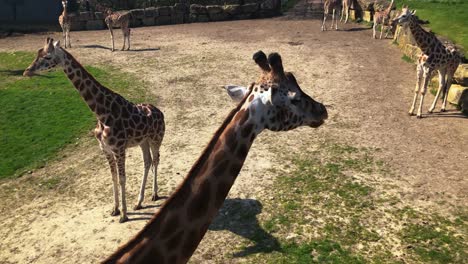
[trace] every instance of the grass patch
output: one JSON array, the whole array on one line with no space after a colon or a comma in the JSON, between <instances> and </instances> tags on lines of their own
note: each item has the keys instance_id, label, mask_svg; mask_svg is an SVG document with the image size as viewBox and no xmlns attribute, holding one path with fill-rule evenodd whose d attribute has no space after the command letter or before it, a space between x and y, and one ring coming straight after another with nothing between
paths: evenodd
<instances>
[{"instance_id":1,"label":"grass patch","mask_svg":"<svg viewBox=\"0 0 468 264\"><path fill-rule=\"evenodd\" d=\"M410 9L416 9L417 11L416 15L423 20L429 20L430 24L428 25L434 33L447 37L463 48L465 52L468 50L468 21L467 17L468 1L464 0L396 0L396 6L401 10L402 5L407 4Z\"/></svg>"},{"instance_id":2,"label":"grass patch","mask_svg":"<svg viewBox=\"0 0 468 264\"><path fill-rule=\"evenodd\" d=\"M282 12L286 12L290 10L292 8L300 1L298 0L287 0L287 1L282 3L281 10Z\"/></svg>"},{"instance_id":3,"label":"grass patch","mask_svg":"<svg viewBox=\"0 0 468 264\"><path fill-rule=\"evenodd\" d=\"M453 221L433 213L419 211L403 204L401 200L392 193L384 191L393 189L392 185L381 183L370 184L368 180L390 173L384 162L374 159L374 154L379 149L358 148L348 145L326 142L315 151L299 155L287 154L292 164L288 169L288 173L279 172L274 184L275 198L263 202L264 211L272 214L262 216L260 224L264 230L274 236L279 241L279 250L272 252L262 253L250 258L250 263L394 263L408 262L461 263L467 258L466 252L467 246L463 234L467 233L467 214L464 210ZM375 186L386 186L380 189Z\"/></svg>"},{"instance_id":4,"label":"grass patch","mask_svg":"<svg viewBox=\"0 0 468 264\"><path fill-rule=\"evenodd\" d=\"M68 144L77 142L77 138L82 136L85 132L91 130L94 125L95 119L92 113L83 101L74 87L62 71L55 71L31 78L22 77L22 72L33 61L35 54L27 52L19 52L7 53L0 53L0 111L0 179L5 178L17 177L27 170L42 166L61 149ZM89 72L105 85L114 88L125 96L140 83L133 78L109 68L85 67Z\"/></svg>"},{"instance_id":5,"label":"grass patch","mask_svg":"<svg viewBox=\"0 0 468 264\"><path fill-rule=\"evenodd\" d=\"M412 63L414 63L414 60L408 56L407 55L403 55L401 58L402 60L408 63L414 64Z\"/></svg>"}]
</instances>

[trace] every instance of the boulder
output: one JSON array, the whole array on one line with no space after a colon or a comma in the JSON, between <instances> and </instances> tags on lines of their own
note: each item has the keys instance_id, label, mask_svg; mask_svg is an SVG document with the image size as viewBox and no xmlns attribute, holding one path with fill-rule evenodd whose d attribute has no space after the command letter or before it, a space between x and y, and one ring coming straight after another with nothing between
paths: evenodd
<instances>
[{"instance_id":1,"label":"boulder","mask_svg":"<svg viewBox=\"0 0 468 264\"><path fill-rule=\"evenodd\" d=\"M103 13L101 12L95 12L94 15L97 20L103 20L105 18Z\"/></svg>"},{"instance_id":2,"label":"boulder","mask_svg":"<svg viewBox=\"0 0 468 264\"><path fill-rule=\"evenodd\" d=\"M86 29L89 30L101 30L105 28L105 25L103 20L90 20L86 21Z\"/></svg>"},{"instance_id":3,"label":"boulder","mask_svg":"<svg viewBox=\"0 0 468 264\"><path fill-rule=\"evenodd\" d=\"M150 17L154 18L158 13L157 14L157 9L154 7L148 7L150 8L146 8L144 11L145 17Z\"/></svg>"},{"instance_id":4,"label":"boulder","mask_svg":"<svg viewBox=\"0 0 468 264\"><path fill-rule=\"evenodd\" d=\"M155 19L155 24L158 25L167 25L171 24L172 20L171 22L171 16L157 16Z\"/></svg>"},{"instance_id":5,"label":"boulder","mask_svg":"<svg viewBox=\"0 0 468 264\"><path fill-rule=\"evenodd\" d=\"M155 18L153 17L146 17L142 19L142 24L145 26L153 26L157 23L155 23Z\"/></svg>"},{"instance_id":6,"label":"boulder","mask_svg":"<svg viewBox=\"0 0 468 264\"><path fill-rule=\"evenodd\" d=\"M222 6L216 5L208 5L210 6L206 6L206 8L209 15L214 14L223 13L223 11L224 11Z\"/></svg>"},{"instance_id":7,"label":"boulder","mask_svg":"<svg viewBox=\"0 0 468 264\"><path fill-rule=\"evenodd\" d=\"M183 24L184 22L184 14L173 14L171 17L171 23L174 24Z\"/></svg>"},{"instance_id":8,"label":"boulder","mask_svg":"<svg viewBox=\"0 0 468 264\"><path fill-rule=\"evenodd\" d=\"M239 5L241 4L241 0L224 0L224 5Z\"/></svg>"},{"instance_id":9,"label":"boulder","mask_svg":"<svg viewBox=\"0 0 468 264\"><path fill-rule=\"evenodd\" d=\"M94 13L92 12L80 12L79 15L79 19L82 21L86 21L95 19L94 18Z\"/></svg>"},{"instance_id":10,"label":"boulder","mask_svg":"<svg viewBox=\"0 0 468 264\"><path fill-rule=\"evenodd\" d=\"M209 13L209 17L211 21L221 21L228 20L230 18L229 14L225 13L226 12L223 12L219 13Z\"/></svg>"},{"instance_id":11,"label":"boulder","mask_svg":"<svg viewBox=\"0 0 468 264\"><path fill-rule=\"evenodd\" d=\"M131 14L133 18L142 19L145 17L145 10L143 9L132 9L134 10L130 10Z\"/></svg>"},{"instance_id":12,"label":"boulder","mask_svg":"<svg viewBox=\"0 0 468 264\"><path fill-rule=\"evenodd\" d=\"M180 3L176 3L173 8L173 11L178 14L183 14L187 12L188 12L189 8L190 7L186 4Z\"/></svg>"},{"instance_id":13,"label":"boulder","mask_svg":"<svg viewBox=\"0 0 468 264\"><path fill-rule=\"evenodd\" d=\"M455 73L454 76L455 81L459 84L464 86L468 86L468 64L460 64ZM468 108L468 105L467 106Z\"/></svg>"},{"instance_id":14,"label":"boulder","mask_svg":"<svg viewBox=\"0 0 468 264\"><path fill-rule=\"evenodd\" d=\"M241 6L239 5L225 5L224 8L224 12L225 12L231 15L236 15L241 13L242 11Z\"/></svg>"},{"instance_id":15,"label":"boulder","mask_svg":"<svg viewBox=\"0 0 468 264\"><path fill-rule=\"evenodd\" d=\"M198 15L203 14L207 14L207 8L204 6L196 4L192 4L191 6L190 4L190 13L192 13Z\"/></svg>"},{"instance_id":16,"label":"boulder","mask_svg":"<svg viewBox=\"0 0 468 264\"><path fill-rule=\"evenodd\" d=\"M252 3L250 4L246 4L241 6L242 12L245 13L253 13L257 11L258 9L259 11L259 5L256 3Z\"/></svg>"},{"instance_id":17,"label":"boulder","mask_svg":"<svg viewBox=\"0 0 468 264\"><path fill-rule=\"evenodd\" d=\"M159 16L170 16L172 12L172 7L168 6L162 6L157 8L156 7Z\"/></svg>"}]
</instances>

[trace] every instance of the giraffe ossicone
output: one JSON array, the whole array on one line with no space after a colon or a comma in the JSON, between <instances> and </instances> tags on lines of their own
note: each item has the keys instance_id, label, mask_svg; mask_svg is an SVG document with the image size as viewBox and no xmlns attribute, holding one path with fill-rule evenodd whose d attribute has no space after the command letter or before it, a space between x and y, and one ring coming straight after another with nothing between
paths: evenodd
<instances>
[{"instance_id":1,"label":"giraffe ossicone","mask_svg":"<svg viewBox=\"0 0 468 264\"><path fill-rule=\"evenodd\" d=\"M154 175L152 201L158 199L157 170L160 155L159 151L165 132L165 125L163 113L157 108L150 104L133 104L120 95L102 85L69 53L60 47L60 41L54 42L52 38L47 38L44 47L38 50L36 58L22 75L31 77L36 73L57 67L61 67L97 119L97 125L94 132L97 140L108 161L112 176L114 199L113 216L121 214L120 222L128 221L125 188L126 184L125 161L126 148L140 146L143 153L144 171L138 201L134 209L142 209L146 182L149 171L153 166ZM122 213L119 209L119 185L120 187L121 205Z\"/></svg>"},{"instance_id":2,"label":"giraffe ossicone","mask_svg":"<svg viewBox=\"0 0 468 264\"><path fill-rule=\"evenodd\" d=\"M243 165L254 139L265 129L276 131L287 131L301 126L320 127L328 116L325 106L318 102L302 91L292 73L284 72L280 54L274 53L267 57L261 50L254 55L254 59L261 70L260 77L256 83L252 83L249 87L231 86L226 87L229 95L239 102L236 108L231 111L214 135L179 187L164 203L160 209L137 235L106 259L103 263L168 263L173 264L186 263L193 254L206 232L213 219L222 205Z\"/></svg>"},{"instance_id":3,"label":"giraffe ossicone","mask_svg":"<svg viewBox=\"0 0 468 264\"><path fill-rule=\"evenodd\" d=\"M422 53L418 59L417 70L417 79L413 101L408 114L413 116L419 92L421 97L417 115L418 119L422 117L422 110L424 98L427 90L427 87L434 71L438 71L439 75L439 87L434 100L428 112L432 113L436 106L439 97L442 92L443 102L441 108L441 112L445 111L448 93L455 73L461 61L461 55L454 47L444 45L432 32L428 32L421 27L418 20L415 16L416 10L411 11L407 6L403 6L401 15L393 20L401 26L408 26L416 42L417 46L421 49Z\"/></svg>"}]
</instances>

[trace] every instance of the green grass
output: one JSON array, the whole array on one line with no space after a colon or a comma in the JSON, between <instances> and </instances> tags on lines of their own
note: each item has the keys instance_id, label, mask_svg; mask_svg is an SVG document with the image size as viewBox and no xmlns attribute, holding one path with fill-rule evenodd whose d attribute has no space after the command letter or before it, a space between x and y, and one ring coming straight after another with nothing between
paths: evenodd
<instances>
[{"instance_id":1,"label":"green grass","mask_svg":"<svg viewBox=\"0 0 468 264\"><path fill-rule=\"evenodd\" d=\"M30 78L23 77L22 72L34 60L34 54L27 52L14 52L12 53L0 53L0 114L0 179L16 177L28 170L42 166L61 149L68 144L77 142L77 139L93 128L95 120L94 116L65 75L61 70L43 74ZM117 91L124 91L122 95L127 96L128 88L136 82L131 77L113 70L94 67L85 67L88 71L106 86L114 88L118 87ZM55 183L47 183L46 186L53 186Z\"/></svg>"},{"instance_id":2,"label":"green grass","mask_svg":"<svg viewBox=\"0 0 468 264\"><path fill-rule=\"evenodd\" d=\"M249 263L400 263L404 262L417 263L462 263L467 257L467 245L462 234L466 234L468 227L467 223L468 213L462 209L454 219L448 219L440 216L436 213L422 212L404 205L401 200L392 193L383 192L365 180L359 180L358 175L368 175L363 178L372 179L381 175L393 176L385 163L372 157L379 149L359 148L347 145L325 142L318 150L298 155L287 154L292 163L287 173L279 172L274 184L275 198L262 201L265 212L271 212L259 221L262 228L278 240L278 249L274 251L266 251L250 258ZM395 241L400 241L401 246L396 248L403 251L405 257L395 255ZM395 186L385 185L384 190L394 190ZM376 183L380 186L385 183Z\"/></svg>"},{"instance_id":3,"label":"green grass","mask_svg":"<svg viewBox=\"0 0 468 264\"><path fill-rule=\"evenodd\" d=\"M414 64L412 63L414 63L414 60L408 56L407 55L403 55L401 58L402 60L408 63Z\"/></svg>"},{"instance_id":4,"label":"green grass","mask_svg":"<svg viewBox=\"0 0 468 264\"><path fill-rule=\"evenodd\" d=\"M430 24L428 25L434 33L447 37L463 48L465 52L468 51L468 1L464 0L396 0L396 5L400 11L402 5L406 4L410 7L408 8L417 10L416 15L423 20L429 20Z\"/></svg>"}]
</instances>

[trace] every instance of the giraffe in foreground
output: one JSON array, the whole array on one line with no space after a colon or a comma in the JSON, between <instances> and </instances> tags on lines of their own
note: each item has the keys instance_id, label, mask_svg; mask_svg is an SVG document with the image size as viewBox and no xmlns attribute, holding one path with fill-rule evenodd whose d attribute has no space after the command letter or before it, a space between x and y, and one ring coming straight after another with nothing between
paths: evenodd
<instances>
[{"instance_id":1,"label":"giraffe in foreground","mask_svg":"<svg viewBox=\"0 0 468 264\"><path fill-rule=\"evenodd\" d=\"M110 32L112 45L112 49L110 50L114 51L115 50L114 45L114 39L113 28L116 27L120 27L122 31L124 40L123 45L121 51L125 50L125 45L127 40L128 44L127 49L128 51L130 48L130 30L129 26L131 15L131 13L127 11L128 12L113 12L109 9L106 9L105 14L106 12L106 15L105 22Z\"/></svg>"},{"instance_id":2,"label":"giraffe in foreground","mask_svg":"<svg viewBox=\"0 0 468 264\"><path fill-rule=\"evenodd\" d=\"M391 0L391 2L387 9L380 11L375 12L373 19L373 38L376 38L376 28L380 23L381 27L380 39L382 39L382 35L385 28L387 28L385 38L387 38L391 24L390 26L390 13L393 6L393 4L394 0Z\"/></svg>"},{"instance_id":3,"label":"giraffe in foreground","mask_svg":"<svg viewBox=\"0 0 468 264\"><path fill-rule=\"evenodd\" d=\"M158 199L157 170L160 155L159 151L165 132L165 126L163 113L153 105L147 104L134 104L128 101L120 95L102 85L90 74L86 70L72 55L60 47L59 41L53 43L53 39L47 38L45 46L38 50L37 57L22 75L31 77L37 72L59 67L63 68L64 72L73 84L97 119L97 124L94 133L109 163L113 182L114 206L111 216L120 215L119 204L119 194L118 185L120 185L122 212L120 219L121 223L128 220L125 193L126 176L125 171L125 154L127 148L139 145L142 149L144 162L144 171L138 201L134 209L141 209L144 196L146 182L149 170L153 165L154 175L152 201Z\"/></svg>"},{"instance_id":4,"label":"giraffe in foreground","mask_svg":"<svg viewBox=\"0 0 468 264\"><path fill-rule=\"evenodd\" d=\"M319 127L327 117L326 108L320 103L315 101L301 90L293 74L284 72L280 55L276 53L269 54L268 60L264 53L260 51L254 54L254 59L263 71L258 83L251 84L249 88L231 86L227 87L229 95L240 103L227 117L215 134L178 189L167 199L161 208L138 234L103 262L106 263L168 263L173 264L186 263L195 251L221 206L241 169L254 139L265 129L276 131L286 131L301 126Z\"/></svg>"},{"instance_id":5,"label":"giraffe in foreground","mask_svg":"<svg viewBox=\"0 0 468 264\"><path fill-rule=\"evenodd\" d=\"M70 33L71 23L70 18L68 14L67 8L68 4L68 0L62 0L63 11L61 15L59 17L59 23L62 29L63 39L65 47L66 49L67 47L71 48Z\"/></svg>"},{"instance_id":6,"label":"giraffe in foreground","mask_svg":"<svg viewBox=\"0 0 468 264\"><path fill-rule=\"evenodd\" d=\"M337 13L341 10L342 0L325 0L324 3L324 14L321 30L324 31L326 30L326 24L325 26L326 19L331 10L332 14L332 22L330 28L331 29L333 29L333 23L335 20L335 29L338 30L337 22L338 14L337 15L336 19L335 16L335 12Z\"/></svg>"},{"instance_id":7,"label":"giraffe in foreground","mask_svg":"<svg viewBox=\"0 0 468 264\"><path fill-rule=\"evenodd\" d=\"M402 8L402 14L394 19L398 24L408 26L418 46L422 51L422 55L418 58L417 73L417 79L414 98L408 114L413 115L419 91L421 97L417 115L418 119L422 117L422 112L423 102L427 87L432 75L433 71L438 71L439 75L439 87L434 100L428 112L432 113L436 106L439 97L442 91L443 97L443 103L441 108L441 112L445 112L448 92L452 83L453 76L457 68L461 61L461 56L455 48L446 46L431 32L425 31L419 24L418 20L414 15L416 11L410 11L407 6Z\"/></svg>"}]
</instances>

